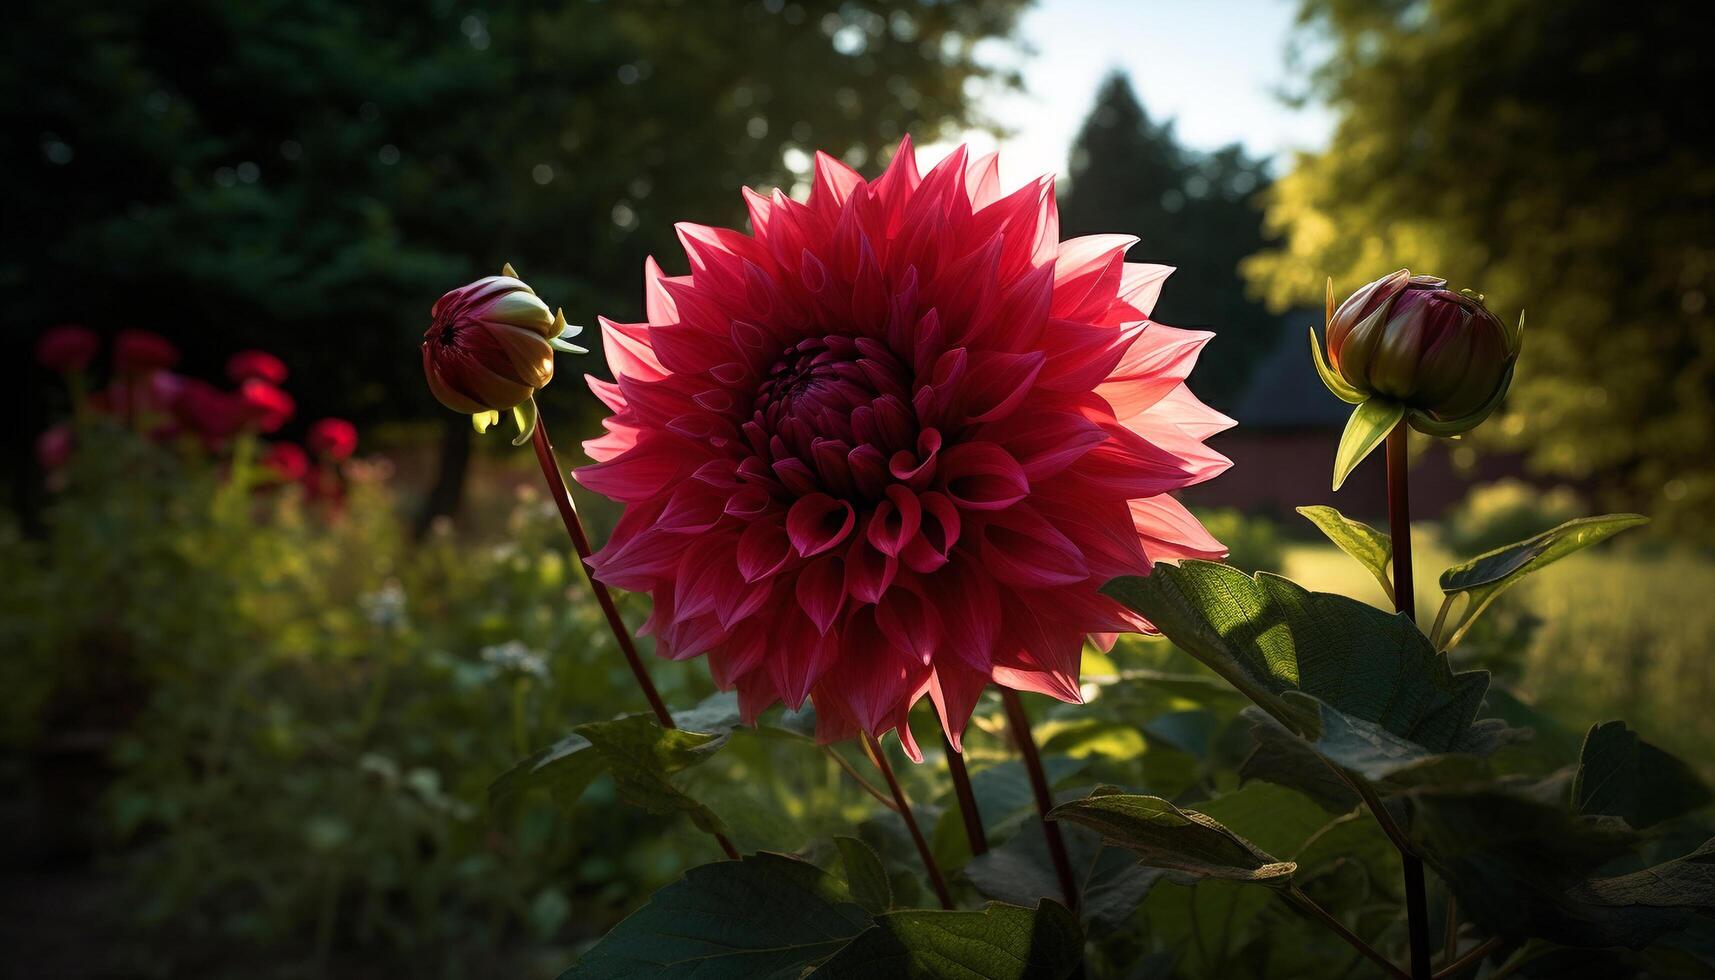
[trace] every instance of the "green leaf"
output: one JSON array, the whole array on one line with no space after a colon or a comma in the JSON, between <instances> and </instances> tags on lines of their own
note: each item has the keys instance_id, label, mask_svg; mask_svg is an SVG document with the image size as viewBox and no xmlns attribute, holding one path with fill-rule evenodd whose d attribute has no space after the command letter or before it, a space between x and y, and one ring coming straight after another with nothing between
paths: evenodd
<instances>
[{"instance_id":1,"label":"green leaf","mask_svg":"<svg viewBox=\"0 0 1715 980\"><path fill-rule=\"evenodd\" d=\"M834 842L839 854L847 886L854 899L869 912L878 914L890 910L893 902L892 891L888 876L879 856L866 842L854 837L836 836Z\"/></svg>"},{"instance_id":2,"label":"green leaf","mask_svg":"<svg viewBox=\"0 0 1715 980\"><path fill-rule=\"evenodd\" d=\"M1390 536L1364 523L1347 518L1333 507L1323 505L1296 507L1297 512L1313 523L1334 544L1365 567L1377 580L1389 601L1393 601L1393 588L1389 571L1392 558L1392 542Z\"/></svg>"},{"instance_id":3,"label":"green leaf","mask_svg":"<svg viewBox=\"0 0 1715 980\"><path fill-rule=\"evenodd\" d=\"M1090 937L1108 936L1123 927L1165 872L1140 865L1134 855L1124 849L1104 846L1099 835L1085 828L1068 824L1062 829L1071 865L1079 877L1077 883L1080 897L1079 916ZM962 873L985 897L1024 907L1061 893L1040 820L1029 820L1008 841L969 861Z\"/></svg>"},{"instance_id":4,"label":"green leaf","mask_svg":"<svg viewBox=\"0 0 1715 980\"><path fill-rule=\"evenodd\" d=\"M810 864L782 855L763 853L691 869L679 880L656 892L641 909L624 919L562 975L560 980L621 980L649 978L703 980L794 980L868 928L871 920L839 880Z\"/></svg>"},{"instance_id":5,"label":"green leaf","mask_svg":"<svg viewBox=\"0 0 1715 980\"><path fill-rule=\"evenodd\" d=\"M1477 751L1493 745L1494 731L1471 727L1489 681L1486 671L1455 673L1411 621L1342 596L1310 592L1282 577L1264 573L1253 578L1226 565L1188 559L1178 566L1159 564L1148 577L1119 577L1101 590L1151 622L1181 649L1207 665L1294 733L1315 741L1328 726L1321 704L1420 746L1431 753Z\"/></svg>"},{"instance_id":6,"label":"green leaf","mask_svg":"<svg viewBox=\"0 0 1715 980\"><path fill-rule=\"evenodd\" d=\"M810 974L811 980L1062 980L1072 975L1082 960L1084 943L1075 916L1063 906L1045 900L1035 910L994 903L980 911L905 910L875 917L875 925Z\"/></svg>"},{"instance_id":7,"label":"green leaf","mask_svg":"<svg viewBox=\"0 0 1715 980\"><path fill-rule=\"evenodd\" d=\"M1579 813L1617 816L1639 830L1700 808L1711 800L1710 790L1686 763L1639 737L1622 720L1593 725L1585 738L1572 788L1573 805Z\"/></svg>"},{"instance_id":8,"label":"green leaf","mask_svg":"<svg viewBox=\"0 0 1715 980\"><path fill-rule=\"evenodd\" d=\"M1715 915L1715 840L1710 840L1688 855L1624 875L1594 879L1572 890L1573 899L1583 903L1608 929L1618 945L1640 948L1661 934L1683 928L1694 915Z\"/></svg>"},{"instance_id":9,"label":"green leaf","mask_svg":"<svg viewBox=\"0 0 1715 980\"><path fill-rule=\"evenodd\" d=\"M538 419L538 408L533 398L528 398L511 410L518 432L517 436L512 440L512 446L520 446L529 441L534 433Z\"/></svg>"},{"instance_id":10,"label":"green leaf","mask_svg":"<svg viewBox=\"0 0 1715 980\"><path fill-rule=\"evenodd\" d=\"M1286 888L1296 867L1290 862L1281 862L1201 812L1180 809L1157 797L1112 794L1094 796L1055 807L1048 818L1077 823L1098 831L1106 843L1133 851L1145 865L1184 872L1199 878L1212 878Z\"/></svg>"},{"instance_id":11,"label":"green leaf","mask_svg":"<svg viewBox=\"0 0 1715 980\"><path fill-rule=\"evenodd\" d=\"M1332 485L1334 490L1338 491L1354 468L1383 442L1389 433L1404 417L1405 409L1401 403L1378 397L1371 397L1358 406L1351 415L1341 437L1337 450Z\"/></svg>"},{"instance_id":12,"label":"green leaf","mask_svg":"<svg viewBox=\"0 0 1715 980\"><path fill-rule=\"evenodd\" d=\"M1598 543L1625 529L1647 523L1648 518L1635 514L1613 514L1572 520L1526 540L1499 548L1447 569L1440 577L1440 587L1449 598L1461 592L1468 594L1468 604L1459 626L1452 631L1445 647L1454 645L1489 605L1503 592L1529 575L1569 555Z\"/></svg>"},{"instance_id":13,"label":"green leaf","mask_svg":"<svg viewBox=\"0 0 1715 980\"><path fill-rule=\"evenodd\" d=\"M677 729L662 729L651 715L639 714L576 726L571 735L519 762L489 786L490 805L502 806L528 787L543 787L562 805L574 803L596 776L610 771L622 800L656 813L684 813L705 830L724 831L724 824L715 811L677 786L670 776L708 760L725 745L738 718L729 695L716 695L695 708L675 714Z\"/></svg>"},{"instance_id":14,"label":"green leaf","mask_svg":"<svg viewBox=\"0 0 1715 980\"><path fill-rule=\"evenodd\" d=\"M986 834L992 843L1020 830L1020 825L1033 818L1036 810L1028 771L1019 760L1009 760L971 771L971 785ZM931 834L932 850L944 867L957 868L972 857L956 801L950 789L934 801L942 807ZM1091 760L1060 755L1044 755L1041 760L1050 788L1056 787L1088 766Z\"/></svg>"}]
</instances>

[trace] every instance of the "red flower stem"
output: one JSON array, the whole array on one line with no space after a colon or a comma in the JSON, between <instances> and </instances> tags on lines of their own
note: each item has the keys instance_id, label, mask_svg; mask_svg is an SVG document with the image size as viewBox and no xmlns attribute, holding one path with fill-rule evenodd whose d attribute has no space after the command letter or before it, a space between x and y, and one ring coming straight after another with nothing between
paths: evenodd
<instances>
[{"instance_id":1,"label":"red flower stem","mask_svg":"<svg viewBox=\"0 0 1715 980\"><path fill-rule=\"evenodd\" d=\"M929 878L931 885L944 909L952 910L953 904L944 878L916 821L908 801L882 748L874 735L864 731L861 736L864 748L872 763L883 777L898 807L897 811L905 823Z\"/></svg>"},{"instance_id":2,"label":"red flower stem","mask_svg":"<svg viewBox=\"0 0 1715 980\"><path fill-rule=\"evenodd\" d=\"M597 579L589 563L592 550L562 475L544 422L539 413L532 440L538 460L567 532L584 567L589 583L613 635L660 726L666 729L677 729L676 725L653 683L641 659L606 586ZM712 832L727 858L739 860L739 853L733 843L722 833Z\"/></svg>"},{"instance_id":3,"label":"red flower stem","mask_svg":"<svg viewBox=\"0 0 1715 980\"><path fill-rule=\"evenodd\" d=\"M988 846L978 806L961 752L953 746L943 730L941 736L946 754L948 770L953 782L960 812L972 855L976 856L988 853Z\"/></svg>"},{"instance_id":4,"label":"red flower stem","mask_svg":"<svg viewBox=\"0 0 1715 980\"><path fill-rule=\"evenodd\" d=\"M1396 610L1415 622L1415 604L1410 525L1406 423L1402 419L1387 436L1386 445L1388 507L1393 550L1394 592ZM1401 852L1410 945L1411 975L1414 980L1428 980L1431 976L1431 956L1424 868L1421 858L1402 847Z\"/></svg>"},{"instance_id":5,"label":"red flower stem","mask_svg":"<svg viewBox=\"0 0 1715 980\"><path fill-rule=\"evenodd\" d=\"M1016 691L1005 687L999 687L1014 740L1020 751L1029 776L1037 807L1041 815L1049 852L1067 907L1076 912L1080 899L1076 882L1059 824L1046 818L1054 805L1050 789L1037 747L1032 736L1028 717L1021 699Z\"/></svg>"}]
</instances>

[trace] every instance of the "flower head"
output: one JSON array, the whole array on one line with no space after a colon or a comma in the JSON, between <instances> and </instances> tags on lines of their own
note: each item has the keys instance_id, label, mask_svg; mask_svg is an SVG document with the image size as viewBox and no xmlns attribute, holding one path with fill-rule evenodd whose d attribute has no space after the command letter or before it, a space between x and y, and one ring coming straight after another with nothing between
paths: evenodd
<instances>
[{"instance_id":1,"label":"flower head","mask_svg":"<svg viewBox=\"0 0 1715 980\"><path fill-rule=\"evenodd\" d=\"M250 421L262 433L272 433L278 431L295 414L296 406L294 399L285 391L266 381L256 378L251 378L240 385L238 397L245 408Z\"/></svg>"},{"instance_id":2,"label":"flower head","mask_svg":"<svg viewBox=\"0 0 1715 980\"><path fill-rule=\"evenodd\" d=\"M273 478L282 483L293 483L304 479L309 475L310 467L309 456L303 448L295 444L281 442L270 445L263 459L263 465Z\"/></svg>"},{"instance_id":3,"label":"flower head","mask_svg":"<svg viewBox=\"0 0 1715 980\"><path fill-rule=\"evenodd\" d=\"M284 383L289 373L287 366L281 359L272 354L258 350L246 350L233 355L228 361L226 367L227 375L233 383L240 384L253 379L277 386Z\"/></svg>"},{"instance_id":4,"label":"flower head","mask_svg":"<svg viewBox=\"0 0 1715 980\"><path fill-rule=\"evenodd\" d=\"M358 439L357 429L350 421L337 418L323 418L311 426L306 440L311 449L320 456L335 460L342 460L350 457L356 450Z\"/></svg>"},{"instance_id":5,"label":"flower head","mask_svg":"<svg viewBox=\"0 0 1715 980\"><path fill-rule=\"evenodd\" d=\"M99 352L100 340L95 332L86 327L77 325L59 325L51 328L44 332L38 340L35 349L36 360L44 367L59 374L76 374L85 371Z\"/></svg>"},{"instance_id":6,"label":"flower head","mask_svg":"<svg viewBox=\"0 0 1715 980\"><path fill-rule=\"evenodd\" d=\"M551 343L567 329L562 317L557 317L527 284L510 274L510 265L506 274L486 277L442 295L432 308L433 323L425 334L422 348L425 373L432 392L447 408L476 415L507 410L522 404L553 378L555 346Z\"/></svg>"},{"instance_id":7,"label":"flower head","mask_svg":"<svg viewBox=\"0 0 1715 980\"><path fill-rule=\"evenodd\" d=\"M1403 405L1414 427L1433 435L1454 435L1476 426L1493 411L1508 387L1520 347L1519 330L1510 329L1484 306L1480 295L1446 288L1446 281L1432 276L1414 276L1404 268L1362 287L1334 309L1330 284L1326 363L1312 335L1313 352L1324 381L1336 395L1354 404L1372 397Z\"/></svg>"},{"instance_id":8,"label":"flower head","mask_svg":"<svg viewBox=\"0 0 1715 980\"><path fill-rule=\"evenodd\" d=\"M35 443L35 451L38 464L45 472L52 474L62 469L70 462L76 447L76 438L72 427L66 423L58 423L40 433Z\"/></svg>"},{"instance_id":9,"label":"flower head","mask_svg":"<svg viewBox=\"0 0 1715 980\"><path fill-rule=\"evenodd\" d=\"M604 583L652 594L657 653L679 660L707 653L716 683L736 690L747 721L774 702L815 702L821 739L894 729L916 757L905 713L927 694L956 744L983 687L990 681L1075 702L1084 640L1149 627L1097 589L1112 577L1146 571L1153 559L1224 552L1168 492L1210 478L1230 465L1202 441L1232 422L1197 401L1183 383L1209 334L1175 329L1147 319L1168 268L1124 262L1131 237L1106 234L1060 242L1051 180L1002 196L993 155L969 162L962 148L921 177L908 140L874 183L821 154L807 203L746 193L754 234L681 224L691 274L668 278L652 260L646 265L647 323L601 322L613 382L589 381L612 411L606 435L585 445L597 463L576 471L579 482L626 505L612 538L592 561Z\"/></svg>"},{"instance_id":10,"label":"flower head","mask_svg":"<svg viewBox=\"0 0 1715 980\"><path fill-rule=\"evenodd\" d=\"M114 361L117 372L123 375L149 372L172 367L179 360L179 352L172 343L160 335L146 330L128 329L119 332L114 342Z\"/></svg>"}]
</instances>

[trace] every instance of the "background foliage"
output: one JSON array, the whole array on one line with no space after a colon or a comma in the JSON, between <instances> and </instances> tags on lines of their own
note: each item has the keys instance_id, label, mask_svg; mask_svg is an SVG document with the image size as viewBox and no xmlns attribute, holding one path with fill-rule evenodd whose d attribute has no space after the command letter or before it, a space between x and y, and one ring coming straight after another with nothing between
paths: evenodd
<instances>
[{"instance_id":1,"label":"background foliage","mask_svg":"<svg viewBox=\"0 0 1715 980\"><path fill-rule=\"evenodd\" d=\"M1523 447L1541 471L1590 483L1603 506L1654 513L1662 531L1715 540L1715 308L1715 257L1707 230L1715 223L1715 135L1708 113L1682 95L1715 85L1715 68L1682 40L1698 12L1694 3L1652 3L1635 9L1596 2L1535 3L1530 0L1305 0L1301 14L1322 56L1310 76L1310 92L1339 112L1339 125L1327 150L1299 156L1269 194L1268 222L1285 243L1245 263L1246 273L1275 306L1317 301L1330 274L1340 294L1403 265L1482 290L1500 316L1528 312L1526 350L1499 430L1503 443Z\"/></svg>"}]
</instances>

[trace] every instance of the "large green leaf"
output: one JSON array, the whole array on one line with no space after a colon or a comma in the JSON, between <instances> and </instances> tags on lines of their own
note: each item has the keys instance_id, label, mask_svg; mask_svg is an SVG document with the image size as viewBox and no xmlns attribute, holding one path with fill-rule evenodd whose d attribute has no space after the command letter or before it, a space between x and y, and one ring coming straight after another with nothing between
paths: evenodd
<instances>
[{"instance_id":1,"label":"large green leaf","mask_svg":"<svg viewBox=\"0 0 1715 980\"><path fill-rule=\"evenodd\" d=\"M1639 737L1622 720L1593 725L1585 738L1572 790L1573 805L1580 813L1618 816L1638 830L1700 808L1711 800L1710 790L1686 763Z\"/></svg>"},{"instance_id":2,"label":"large green leaf","mask_svg":"<svg viewBox=\"0 0 1715 980\"><path fill-rule=\"evenodd\" d=\"M781 855L765 853L690 869L681 879L658 891L643 907L618 924L562 976L562 980L619 980L652 978L708 980L796 980L808 968L830 956L870 926L871 918L839 880L811 864Z\"/></svg>"},{"instance_id":3,"label":"large green leaf","mask_svg":"<svg viewBox=\"0 0 1715 980\"><path fill-rule=\"evenodd\" d=\"M662 729L652 715L638 714L575 726L569 736L521 761L490 785L491 805L502 806L523 791L534 786L546 789L561 803L574 802L597 775L610 772L622 800L656 813L685 813L700 827L713 831L726 829L716 812L678 786L670 776L708 760L726 744L737 721L736 704L729 693L712 697L693 709L675 713L676 729Z\"/></svg>"},{"instance_id":4,"label":"large green leaf","mask_svg":"<svg viewBox=\"0 0 1715 980\"><path fill-rule=\"evenodd\" d=\"M1105 794L1063 804L1051 811L1048 818L1080 824L1098 832L1106 843L1133 851L1145 865L1182 872L1198 878L1213 878L1285 888L1296 866L1289 862L1281 862L1206 815L1193 810L1182 810L1157 797L1114 794Z\"/></svg>"},{"instance_id":5,"label":"large green leaf","mask_svg":"<svg viewBox=\"0 0 1715 980\"><path fill-rule=\"evenodd\" d=\"M834 840L847 886L854 899L872 914L889 911L893 903L892 891L888 876L879 856L867 843L855 837L837 836Z\"/></svg>"},{"instance_id":6,"label":"large green leaf","mask_svg":"<svg viewBox=\"0 0 1715 980\"><path fill-rule=\"evenodd\" d=\"M1613 514L1572 520L1528 539L1490 551L1446 570L1440 578L1440 587L1449 599L1463 592L1469 597L1458 628L1451 630L1445 646L1452 646L1500 594L1529 575L1569 555L1598 543L1625 529L1647 523L1648 518L1635 514Z\"/></svg>"},{"instance_id":7,"label":"large green leaf","mask_svg":"<svg viewBox=\"0 0 1715 980\"><path fill-rule=\"evenodd\" d=\"M1357 406L1344 429L1337 449L1332 484L1334 490L1339 490L1354 468L1384 441L1391 430L1403 420L1406 410L1401 403L1377 396L1372 396Z\"/></svg>"},{"instance_id":8,"label":"large green leaf","mask_svg":"<svg viewBox=\"0 0 1715 980\"><path fill-rule=\"evenodd\" d=\"M1365 567L1377 580L1388 600L1392 602L1394 597L1390 571L1392 556L1392 542L1390 536L1364 523L1346 517L1333 507L1322 505L1296 507L1297 512L1313 523L1334 544Z\"/></svg>"},{"instance_id":9,"label":"large green leaf","mask_svg":"<svg viewBox=\"0 0 1715 980\"><path fill-rule=\"evenodd\" d=\"M1078 875L1079 915L1087 933L1096 938L1122 929L1164 872L1140 866L1134 854L1121 848L1104 846L1099 835L1082 827L1067 825L1062 830L1073 871ZM1028 821L1009 841L968 862L962 873L986 897L1015 905L1029 906L1045 898L1057 897L1061 892L1040 821Z\"/></svg>"},{"instance_id":10,"label":"large green leaf","mask_svg":"<svg viewBox=\"0 0 1715 980\"><path fill-rule=\"evenodd\" d=\"M1296 734L1315 741L1327 727L1325 706L1435 753L1471 751L1493 746L1495 731L1471 726L1488 684L1486 671L1454 672L1410 620L1342 596L1310 592L1284 578L1263 572L1254 578L1226 565L1189 559L1178 566L1158 564L1149 576L1117 578L1102 590L1147 619L1179 647L1204 663Z\"/></svg>"},{"instance_id":11,"label":"large green leaf","mask_svg":"<svg viewBox=\"0 0 1715 980\"><path fill-rule=\"evenodd\" d=\"M1059 904L1045 900L1033 910L995 903L980 911L906 910L877 916L873 926L808 975L813 980L1062 980L1072 975L1082 960L1084 943L1075 915Z\"/></svg>"}]
</instances>

